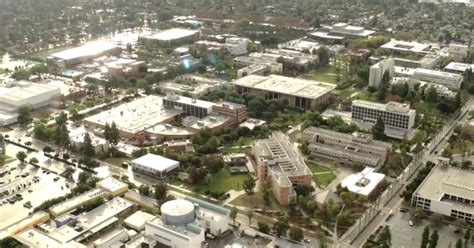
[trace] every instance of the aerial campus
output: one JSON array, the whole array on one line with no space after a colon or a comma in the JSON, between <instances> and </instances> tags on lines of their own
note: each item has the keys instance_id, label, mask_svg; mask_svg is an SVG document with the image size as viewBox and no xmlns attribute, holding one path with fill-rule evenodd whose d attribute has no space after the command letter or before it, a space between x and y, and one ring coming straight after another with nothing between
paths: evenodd
<instances>
[{"instance_id":1,"label":"aerial campus","mask_svg":"<svg viewBox=\"0 0 474 248\"><path fill-rule=\"evenodd\" d=\"M25 1L3 0L0 7L0 248L57 248L162 247L179 248L370 247L474 248L474 50L473 46L474 0L270 0L266 1L200 0L105 0L57 0Z\"/></svg>"}]
</instances>

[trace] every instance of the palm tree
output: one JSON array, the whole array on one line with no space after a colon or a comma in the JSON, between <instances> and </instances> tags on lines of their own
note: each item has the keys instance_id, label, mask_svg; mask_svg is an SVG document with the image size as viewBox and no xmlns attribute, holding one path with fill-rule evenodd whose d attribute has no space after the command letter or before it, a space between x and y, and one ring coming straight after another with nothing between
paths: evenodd
<instances>
[{"instance_id":1,"label":"palm tree","mask_svg":"<svg viewBox=\"0 0 474 248\"><path fill-rule=\"evenodd\" d=\"M247 214L249 222L249 227L251 227L251 221L254 215L255 214L251 211L250 210Z\"/></svg>"}]
</instances>

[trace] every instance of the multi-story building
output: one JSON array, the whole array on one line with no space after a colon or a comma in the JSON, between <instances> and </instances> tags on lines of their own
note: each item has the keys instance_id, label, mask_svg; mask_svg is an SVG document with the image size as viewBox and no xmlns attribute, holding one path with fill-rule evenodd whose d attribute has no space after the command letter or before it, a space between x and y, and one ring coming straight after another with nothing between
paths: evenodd
<instances>
[{"instance_id":1,"label":"multi-story building","mask_svg":"<svg viewBox=\"0 0 474 248\"><path fill-rule=\"evenodd\" d=\"M303 158L293 146L288 136L281 132L273 132L269 139L256 140L253 144L252 152L257 163L257 173L260 180L268 179L272 181L272 191L278 202L283 205L286 205L295 203L297 199L297 195L294 186L301 185L312 185L312 173L306 165Z\"/></svg>"},{"instance_id":2,"label":"multi-story building","mask_svg":"<svg viewBox=\"0 0 474 248\"><path fill-rule=\"evenodd\" d=\"M392 39L392 40L381 46L380 48L392 51L393 52L403 53L424 54L433 54L430 50L432 45L415 42L415 41L411 42L396 40Z\"/></svg>"},{"instance_id":3,"label":"multi-story building","mask_svg":"<svg viewBox=\"0 0 474 248\"><path fill-rule=\"evenodd\" d=\"M235 125L244 122L247 118L246 107L245 105L229 102L221 102L214 104L212 107L212 112L215 113L226 116L231 117L232 117L232 123L227 124L230 125Z\"/></svg>"},{"instance_id":4,"label":"multi-story building","mask_svg":"<svg viewBox=\"0 0 474 248\"><path fill-rule=\"evenodd\" d=\"M171 29L164 30L154 34L139 37L139 40L143 41L146 46L163 46L178 45L195 42L201 38L201 31L197 30L178 28L173 28Z\"/></svg>"},{"instance_id":5,"label":"multi-story building","mask_svg":"<svg viewBox=\"0 0 474 248\"><path fill-rule=\"evenodd\" d=\"M314 32L307 34L312 38L324 40L343 40L346 38L366 38L376 32L375 31L367 30L362 27L357 26L353 26L346 23L337 23L330 26L326 25L322 25L320 29Z\"/></svg>"},{"instance_id":6,"label":"multi-story building","mask_svg":"<svg viewBox=\"0 0 474 248\"><path fill-rule=\"evenodd\" d=\"M261 64L254 64L237 70L237 78L239 78L250 75L260 75L262 76L270 72L270 67L269 65Z\"/></svg>"},{"instance_id":7,"label":"multi-story building","mask_svg":"<svg viewBox=\"0 0 474 248\"><path fill-rule=\"evenodd\" d=\"M225 45L224 43L224 48L228 50L231 55L236 56L247 54L247 47L250 42L251 41L247 38L229 37L231 38L226 38Z\"/></svg>"},{"instance_id":8,"label":"multi-story building","mask_svg":"<svg viewBox=\"0 0 474 248\"><path fill-rule=\"evenodd\" d=\"M355 100L352 104L352 120L356 121L373 126L376 122L378 118L382 118L384 122L387 136L388 128L403 131L409 132L413 127L415 123L416 111L410 108L410 104L404 104L395 102L391 102L384 104L374 102L359 100Z\"/></svg>"},{"instance_id":9,"label":"multi-story building","mask_svg":"<svg viewBox=\"0 0 474 248\"><path fill-rule=\"evenodd\" d=\"M18 81L8 85L0 85L0 126L12 124L17 121L18 114L17 113L18 109L25 106L35 109L46 106L52 103L56 97L61 96L61 88L46 84L33 83L28 81Z\"/></svg>"},{"instance_id":10,"label":"multi-story building","mask_svg":"<svg viewBox=\"0 0 474 248\"><path fill-rule=\"evenodd\" d=\"M412 205L420 208L428 212L437 213L450 217L464 220L474 224L474 180L472 180L474 173L469 170L464 170L443 165L436 165L414 193L412 197Z\"/></svg>"},{"instance_id":11,"label":"multi-story building","mask_svg":"<svg viewBox=\"0 0 474 248\"><path fill-rule=\"evenodd\" d=\"M447 72L462 74L466 71L470 69L470 70L474 71L474 64L461 63L457 62L452 62L450 63L443 69Z\"/></svg>"},{"instance_id":12,"label":"multi-story building","mask_svg":"<svg viewBox=\"0 0 474 248\"><path fill-rule=\"evenodd\" d=\"M469 51L469 47L467 45L459 44L453 44L453 43L449 45L448 50L448 56L458 61L461 61L468 56Z\"/></svg>"},{"instance_id":13,"label":"multi-story building","mask_svg":"<svg viewBox=\"0 0 474 248\"><path fill-rule=\"evenodd\" d=\"M160 207L161 213L161 217L145 223L145 234L146 238L138 242L141 246L144 242L151 247L161 247L163 246L176 248L181 247L203 247L205 239L205 233L209 233L218 236L224 233L231 228L230 224L230 210L210 203L205 201L190 197L183 199L179 199L166 202Z\"/></svg>"},{"instance_id":14,"label":"multi-story building","mask_svg":"<svg viewBox=\"0 0 474 248\"><path fill-rule=\"evenodd\" d=\"M456 90L460 88L463 80L463 76L458 74L441 71L418 68L414 69L395 66L395 75L401 77L405 77L416 80L425 82L432 83L444 86L450 89Z\"/></svg>"},{"instance_id":15,"label":"multi-story building","mask_svg":"<svg viewBox=\"0 0 474 248\"><path fill-rule=\"evenodd\" d=\"M275 61L277 60L254 57L243 56L239 56L235 58L234 57L233 63L234 61L234 65L247 67L255 65L264 65L269 67L270 71L270 72L274 73L278 73L278 74L283 72L283 64L278 62Z\"/></svg>"},{"instance_id":16,"label":"multi-story building","mask_svg":"<svg viewBox=\"0 0 474 248\"><path fill-rule=\"evenodd\" d=\"M262 76L254 75L250 75L234 81L230 83L235 86L237 93L250 93L258 95L268 100L276 99L287 100L289 106L304 109L313 109L318 107L327 102L335 85L327 83L310 80L300 79L287 77L276 75Z\"/></svg>"},{"instance_id":17,"label":"multi-story building","mask_svg":"<svg viewBox=\"0 0 474 248\"><path fill-rule=\"evenodd\" d=\"M383 75L387 72L389 76L389 79L393 78L395 70L394 61L394 59L390 57L383 60L375 64L370 67L369 84L369 86L377 88L379 87L382 81Z\"/></svg>"},{"instance_id":18,"label":"multi-story building","mask_svg":"<svg viewBox=\"0 0 474 248\"><path fill-rule=\"evenodd\" d=\"M177 161L166 158L159 155L151 154L153 153L149 153L145 155L132 161L131 162L132 170L142 173L147 174L161 178L163 178L170 172L178 168L180 163Z\"/></svg>"},{"instance_id":19,"label":"multi-story building","mask_svg":"<svg viewBox=\"0 0 474 248\"><path fill-rule=\"evenodd\" d=\"M186 116L194 116L200 118L204 118L212 112L212 107L215 103L200 100L193 98L181 96L173 94L168 94L163 100L163 107L166 109L178 109L184 112Z\"/></svg>"},{"instance_id":20,"label":"multi-story building","mask_svg":"<svg viewBox=\"0 0 474 248\"><path fill-rule=\"evenodd\" d=\"M120 47L114 44L101 41L98 41L85 44L81 46L69 49L55 53L51 54L47 59L49 63L53 63L61 67L66 67L74 65L88 61L101 56L108 55L116 55L120 53L121 49Z\"/></svg>"},{"instance_id":21,"label":"multi-story building","mask_svg":"<svg viewBox=\"0 0 474 248\"><path fill-rule=\"evenodd\" d=\"M392 147L393 146L389 143L373 140L371 134L364 134L359 132L355 132L351 134L346 134L325 129L310 127L303 130L303 140L309 143L308 148L312 155L318 156L331 159L335 159L342 163L348 164L357 163L367 166L376 167L384 163Z\"/></svg>"}]
</instances>

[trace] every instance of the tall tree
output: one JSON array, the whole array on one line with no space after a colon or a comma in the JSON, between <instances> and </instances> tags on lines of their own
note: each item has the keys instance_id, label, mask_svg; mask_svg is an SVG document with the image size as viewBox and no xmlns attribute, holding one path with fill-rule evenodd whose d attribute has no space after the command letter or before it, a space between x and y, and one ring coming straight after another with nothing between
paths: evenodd
<instances>
[{"instance_id":1,"label":"tall tree","mask_svg":"<svg viewBox=\"0 0 474 248\"><path fill-rule=\"evenodd\" d=\"M386 96L389 84L390 79L388 71L385 71L382 77L381 83L378 89L377 94L377 99L380 101L384 101L386 98Z\"/></svg>"},{"instance_id":2,"label":"tall tree","mask_svg":"<svg viewBox=\"0 0 474 248\"><path fill-rule=\"evenodd\" d=\"M465 230L464 241L464 245L466 248L468 247L471 240L471 235L472 237L471 231L471 227L468 227L466 231Z\"/></svg>"},{"instance_id":3,"label":"tall tree","mask_svg":"<svg viewBox=\"0 0 474 248\"><path fill-rule=\"evenodd\" d=\"M166 183L162 182L157 184L156 183L154 194L156 200L161 203L162 202L166 199L168 188Z\"/></svg>"},{"instance_id":4,"label":"tall tree","mask_svg":"<svg viewBox=\"0 0 474 248\"><path fill-rule=\"evenodd\" d=\"M425 94L425 101L429 103L437 103L438 101L438 94L436 88L432 85L431 85L426 89Z\"/></svg>"},{"instance_id":5,"label":"tall tree","mask_svg":"<svg viewBox=\"0 0 474 248\"><path fill-rule=\"evenodd\" d=\"M430 231L428 226L425 226L422 236L421 244L420 248L426 248L428 244L429 241Z\"/></svg>"},{"instance_id":6,"label":"tall tree","mask_svg":"<svg viewBox=\"0 0 474 248\"><path fill-rule=\"evenodd\" d=\"M428 247L431 248L436 248L438 244L439 238L438 231L435 229L432 234L430 238Z\"/></svg>"},{"instance_id":7,"label":"tall tree","mask_svg":"<svg viewBox=\"0 0 474 248\"><path fill-rule=\"evenodd\" d=\"M251 221L254 215L255 214L251 211L250 210L247 214L249 222L249 227L251 227Z\"/></svg>"},{"instance_id":8,"label":"tall tree","mask_svg":"<svg viewBox=\"0 0 474 248\"><path fill-rule=\"evenodd\" d=\"M117 127L115 122L112 122L110 133L110 138L109 142L115 146L119 143L120 139L120 136L119 131Z\"/></svg>"},{"instance_id":9,"label":"tall tree","mask_svg":"<svg viewBox=\"0 0 474 248\"><path fill-rule=\"evenodd\" d=\"M82 148L82 150L85 155L89 157L93 157L95 154L95 149L92 143L92 140L88 132L86 132L84 136Z\"/></svg>"},{"instance_id":10,"label":"tall tree","mask_svg":"<svg viewBox=\"0 0 474 248\"><path fill-rule=\"evenodd\" d=\"M383 140L386 138L385 133L385 125L383 120L381 116L379 116L376 122L372 128L372 132L374 139L379 140Z\"/></svg>"},{"instance_id":11,"label":"tall tree","mask_svg":"<svg viewBox=\"0 0 474 248\"><path fill-rule=\"evenodd\" d=\"M233 223L235 226L235 222L238 212L237 208L235 206L231 209L230 214L231 219L232 217Z\"/></svg>"},{"instance_id":12,"label":"tall tree","mask_svg":"<svg viewBox=\"0 0 474 248\"><path fill-rule=\"evenodd\" d=\"M378 238L378 242L379 242L382 248L387 248L391 247L391 234L390 230L388 226L385 226L380 234Z\"/></svg>"},{"instance_id":13,"label":"tall tree","mask_svg":"<svg viewBox=\"0 0 474 248\"><path fill-rule=\"evenodd\" d=\"M20 125L24 125L30 122L31 116L31 108L28 106L23 106L18 109L18 114L17 121Z\"/></svg>"},{"instance_id":14,"label":"tall tree","mask_svg":"<svg viewBox=\"0 0 474 248\"><path fill-rule=\"evenodd\" d=\"M455 248L463 248L463 244L461 239L458 239L455 245Z\"/></svg>"},{"instance_id":15,"label":"tall tree","mask_svg":"<svg viewBox=\"0 0 474 248\"><path fill-rule=\"evenodd\" d=\"M289 226L288 221L286 217L280 217L277 222L274 223L273 226L274 231L276 232L278 236L285 236L289 228Z\"/></svg>"},{"instance_id":16,"label":"tall tree","mask_svg":"<svg viewBox=\"0 0 474 248\"><path fill-rule=\"evenodd\" d=\"M244 189L248 196L249 195L253 195L254 193L254 189L256 185L255 180L251 177L250 177L244 181L244 186L243 184Z\"/></svg>"},{"instance_id":17,"label":"tall tree","mask_svg":"<svg viewBox=\"0 0 474 248\"><path fill-rule=\"evenodd\" d=\"M304 235L302 229L299 227L294 226L296 227L290 227L289 235L290 239L297 241L301 241L304 237Z\"/></svg>"},{"instance_id":18,"label":"tall tree","mask_svg":"<svg viewBox=\"0 0 474 248\"><path fill-rule=\"evenodd\" d=\"M322 67L329 65L330 58L330 54L328 49L324 46L319 48L317 54L318 52L319 62Z\"/></svg>"},{"instance_id":19,"label":"tall tree","mask_svg":"<svg viewBox=\"0 0 474 248\"><path fill-rule=\"evenodd\" d=\"M17 151L16 158L23 163L25 160L27 156L25 152L23 151L19 151L18 153Z\"/></svg>"}]
</instances>

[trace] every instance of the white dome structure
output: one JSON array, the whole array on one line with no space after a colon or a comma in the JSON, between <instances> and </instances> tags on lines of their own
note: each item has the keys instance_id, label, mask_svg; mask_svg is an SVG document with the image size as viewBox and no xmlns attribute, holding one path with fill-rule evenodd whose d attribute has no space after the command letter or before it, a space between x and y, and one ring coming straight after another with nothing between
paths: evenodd
<instances>
[{"instance_id":1,"label":"white dome structure","mask_svg":"<svg viewBox=\"0 0 474 248\"><path fill-rule=\"evenodd\" d=\"M196 214L195 213L195 207L193 203L187 200L182 199L179 199L166 202L160 207L161 213L161 220L167 224L175 225L186 224L192 222L195 218Z\"/></svg>"}]
</instances>

